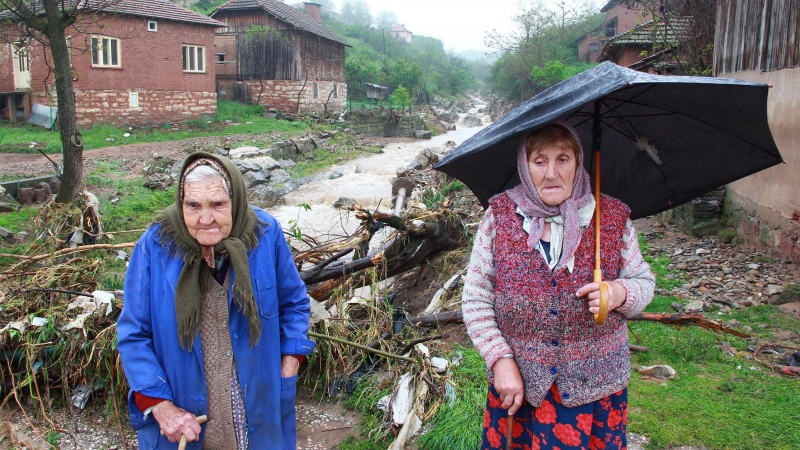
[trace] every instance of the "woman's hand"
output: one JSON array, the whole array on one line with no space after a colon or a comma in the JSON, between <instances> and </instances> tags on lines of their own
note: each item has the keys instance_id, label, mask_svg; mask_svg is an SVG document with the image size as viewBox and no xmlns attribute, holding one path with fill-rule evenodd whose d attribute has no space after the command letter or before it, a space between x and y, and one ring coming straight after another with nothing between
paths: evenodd
<instances>
[{"instance_id":1,"label":"woman's hand","mask_svg":"<svg viewBox=\"0 0 800 450\"><path fill-rule=\"evenodd\" d=\"M627 291L619 282L613 281L604 281L602 282L594 282L581 287L576 293L576 297L587 297L589 310L593 314L598 314L600 303L600 284L605 283L608 287L609 298L608 313L625 303L627 296Z\"/></svg>"},{"instance_id":2,"label":"woman's hand","mask_svg":"<svg viewBox=\"0 0 800 450\"><path fill-rule=\"evenodd\" d=\"M292 377L297 375L299 369L300 363L298 359L291 355L283 355L282 360L281 373L281 377L286 378Z\"/></svg>"},{"instance_id":3,"label":"woman's hand","mask_svg":"<svg viewBox=\"0 0 800 450\"><path fill-rule=\"evenodd\" d=\"M492 368L494 376L494 388L499 394L503 409L508 409L510 415L515 414L522 404L524 397L524 384L517 365L513 357L504 357L497 360L494 364Z\"/></svg>"},{"instance_id":4,"label":"woman's hand","mask_svg":"<svg viewBox=\"0 0 800 450\"><path fill-rule=\"evenodd\" d=\"M185 435L188 442L198 441L201 432L201 428L194 415L176 406L170 401L162 401L153 407L151 412L158 423L161 429L170 442L180 442L181 435Z\"/></svg>"}]
</instances>

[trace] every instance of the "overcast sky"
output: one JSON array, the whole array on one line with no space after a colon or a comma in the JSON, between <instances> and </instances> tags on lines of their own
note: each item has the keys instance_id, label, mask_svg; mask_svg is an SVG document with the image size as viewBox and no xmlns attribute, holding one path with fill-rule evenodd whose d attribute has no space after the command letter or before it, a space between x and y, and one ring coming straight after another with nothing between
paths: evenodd
<instances>
[{"instance_id":1,"label":"overcast sky","mask_svg":"<svg viewBox=\"0 0 800 450\"><path fill-rule=\"evenodd\" d=\"M487 32L495 29L504 34L514 30L515 24L510 18L520 11L520 0L365 0L374 18L382 10L391 11L395 13L400 23L413 33L437 38L443 41L446 50L454 50L458 52L469 50L489 51L484 44L484 38ZM333 0L340 12L344 0ZM600 0L587 0L597 5ZM544 0L546 4L555 0Z\"/></svg>"},{"instance_id":2,"label":"overcast sky","mask_svg":"<svg viewBox=\"0 0 800 450\"><path fill-rule=\"evenodd\" d=\"M443 41L446 50L453 49L458 52L470 49L483 51L487 49L483 42L486 32L495 29L506 32L513 30L513 22L509 19L518 9L518 0L365 0L369 6L373 17L383 10L391 11L395 13L400 23L404 23L407 29L413 33L437 38ZM334 0L340 10L344 0Z\"/></svg>"}]
</instances>

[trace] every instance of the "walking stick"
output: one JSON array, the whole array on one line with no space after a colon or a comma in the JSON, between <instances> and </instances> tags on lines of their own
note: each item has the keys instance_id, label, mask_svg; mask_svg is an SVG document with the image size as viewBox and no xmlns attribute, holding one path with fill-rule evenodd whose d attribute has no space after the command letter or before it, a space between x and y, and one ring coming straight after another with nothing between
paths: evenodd
<instances>
[{"instance_id":1,"label":"walking stick","mask_svg":"<svg viewBox=\"0 0 800 450\"><path fill-rule=\"evenodd\" d=\"M185 450L188 441L187 440L186 436L182 433L178 449L181 450ZM199 424L203 424L203 423L207 422L208 418L207 415L202 415L200 416L196 416L195 418ZM161 430L161 435L165 434L163 430Z\"/></svg>"},{"instance_id":2,"label":"walking stick","mask_svg":"<svg viewBox=\"0 0 800 450\"><path fill-rule=\"evenodd\" d=\"M601 101L597 100L594 105L593 128L593 144L595 155L595 179L596 183L595 190L595 258L594 282L602 282L602 271L601 267L600 242L600 167L601 129ZM599 312L593 316L596 324L600 325L604 324L607 318L609 297L607 284L600 283L600 299Z\"/></svg>"},{"instance_id":3,"label":"walking stick","mask_svg":"<svg viewBox=\"0 0 800 450\"><path fill-rule=\"evenodd\" d=\"M506 450L512 450L513 446L513 433L514 415L509 414L507 419L506 442L507 440Z\"/></svg>"}]
</instances>

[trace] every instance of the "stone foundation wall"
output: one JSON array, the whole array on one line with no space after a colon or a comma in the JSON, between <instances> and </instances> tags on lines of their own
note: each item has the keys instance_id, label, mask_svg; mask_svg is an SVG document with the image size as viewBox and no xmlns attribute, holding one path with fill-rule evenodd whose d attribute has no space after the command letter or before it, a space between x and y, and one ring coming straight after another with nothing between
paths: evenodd
<instances>
[{"instance_id":1,"label":"stone foundation wall","mask_svg":"<svg viewBox=\"0 0 800 450\"><path fill-rule=\"evenodd\" d=\"M701 237L706 235L715 234L723 228L722 219L723 203L725 196L725 188L720 188L692 201L667 211L666 215L670 222L678 226L684 233L692 235L696 237Z\"/></svg>"},{"instance_id":2,"label":"stone foundation wall","mask_svg":"<svg viewBox=\"0 0 800 450\"><path fill-rule=\"evenodd\" d=\"M768 207L757 203L751 199L731 189L727 189L725 199L723 220L726 225L736 228L737 234L745 243L765 252L769 256L781 259L791 260L795 264L800 264L800 222L797 216L787 217Z\"/></svg>"},{"instance_id":3,"label":"stone foundation wall","mask_svg":"<svg viewBox=\"0 0 800 450\"><path fill-rule=\"evenodd\" d=\"M82 90L75 93L78 123L82 128L90 127L96 123L104 123L119 126L142 125L181 122L212 117L217 111L216 92L189 92L137 90L139 107L131 107L131 91L121 90Z\"/></svg>"},{"instance_id":4,"label":"stone foundation wall","mask_svg":"<svg viewBox=\"0 0 800 450\"><path fill-rule=\"evenodd\" d=\"M365 110L351 111L346 118L350 128L357 134L369 136L395 137L399 136L408 137L414 137L415 131L420 130L425 130L424 118L425 114L420 114L400 115L398 112L387 109L381 109L377 110Z\"/></svg>"},{"instance_id":5,"label":"stone foundation wall","mask_svg":"<svg viewBox=\"0 0 800 450\"><path fill-rule=\"evenodd\" d=\"M346 108L347 86L345 82L316 81L308 80L304 85L304 81L270 80L249 80L240 82L249 87L253 104L257 101L266 108L284 112L296 113L298 106L298 93L302 92L300 96L300 112L306 114L324 112L327 101L327 112L341 111ZM331 94L335 87L335 94Z\"/></svg>"}]
</instances>

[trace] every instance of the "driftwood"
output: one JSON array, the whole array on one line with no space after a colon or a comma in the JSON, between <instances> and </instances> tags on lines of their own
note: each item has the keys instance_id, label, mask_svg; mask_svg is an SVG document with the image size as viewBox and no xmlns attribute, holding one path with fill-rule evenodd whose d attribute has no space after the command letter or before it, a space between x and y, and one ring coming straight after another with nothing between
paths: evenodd
<instances>
[{"instance_id":1,"label":"driftwood","mask_svg":"<svg viewBox=\"0 0 800 450\"><path fill-rule=\"evenodd\" d=\"M742 338L749 338L750 335L742 333L719 324L708 319L702 314L677 314L655 313L641 313L627 318L628 321L653 321L675 326L690 325L698 326L707 329L718 332L723 332L735 335Z\"/></svg>"}]
</instances>

